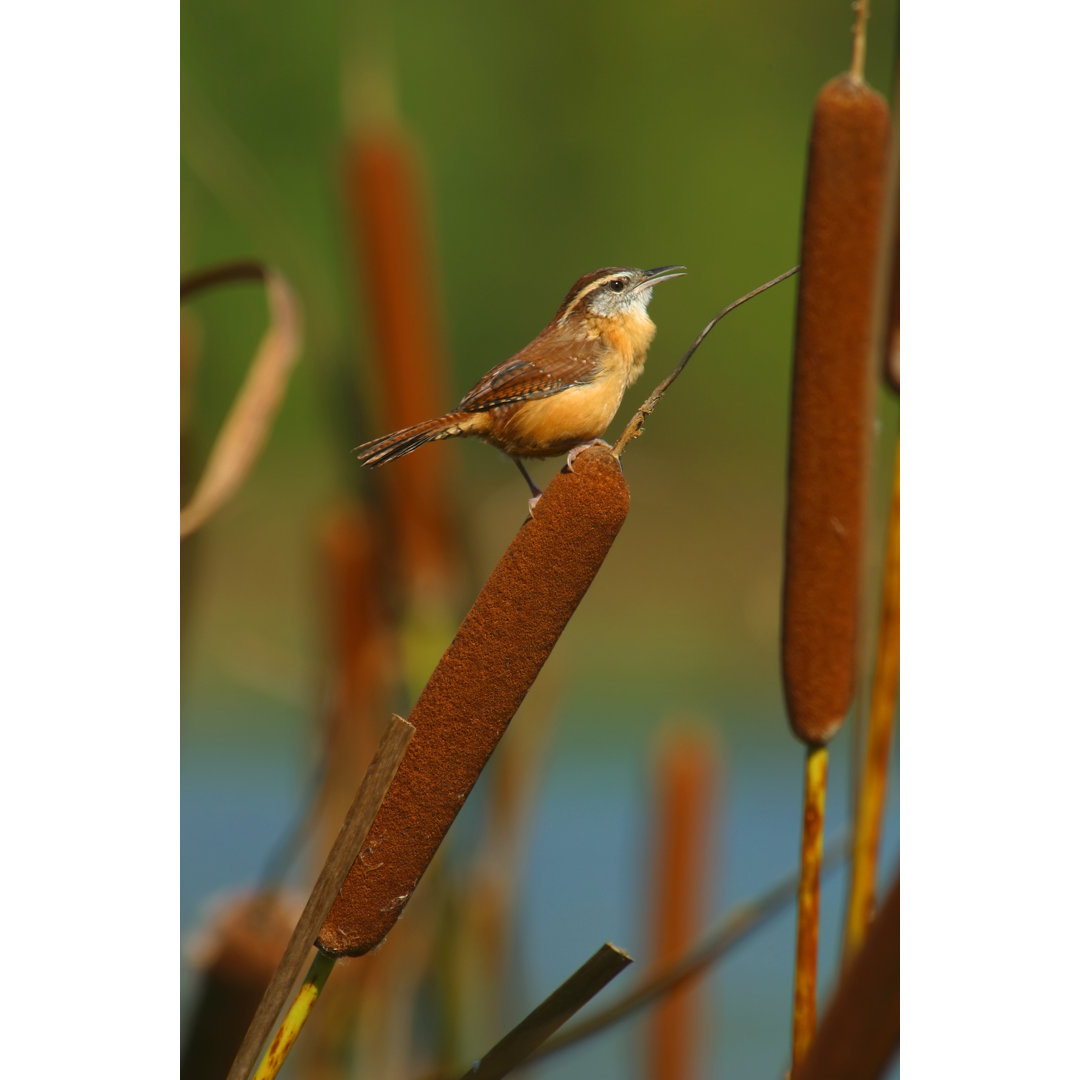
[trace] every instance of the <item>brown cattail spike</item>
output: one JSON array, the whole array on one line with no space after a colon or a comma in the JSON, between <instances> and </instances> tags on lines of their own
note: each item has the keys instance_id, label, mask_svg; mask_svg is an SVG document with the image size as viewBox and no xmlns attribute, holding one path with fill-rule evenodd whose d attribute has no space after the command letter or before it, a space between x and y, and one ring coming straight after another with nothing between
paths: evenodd
<instances>
[{"instance_id":1,"label":"brown cattail spike","mask_svg":"<svg viewBox=\"0 0 1080 1080\"><path fill-rule=\"evenodd\" d=\"M332 955L361 955L380 943L392 927L488 759L602 563L629 510L629 494L620 466L607 447L590 447L575 458L572 472L565 470L554 479L492 573L409 716L417 731L365 842L322 928L318 945Z\"/></svg>"},{"instance_id":2,"label":"brown cattail spike","mask_svg":"<svg viewBox=\"0 0 1080 1080\"><path fill-rule=\"evenodd\" d=\"M889 115L885 101L865 84L846 75L830 81L818 96L813 120L806 190L793 386L783 618L783 673L789 719L796 734L810 745L823 743L839 729L853 696L871 401L870 369L889 144Z\"/></svg>"}]
</instances>

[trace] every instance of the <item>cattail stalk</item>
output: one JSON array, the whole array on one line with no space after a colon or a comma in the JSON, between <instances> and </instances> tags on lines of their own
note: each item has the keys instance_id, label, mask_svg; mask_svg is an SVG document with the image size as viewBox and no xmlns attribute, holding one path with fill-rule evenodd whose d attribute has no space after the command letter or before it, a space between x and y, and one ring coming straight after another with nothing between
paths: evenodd
<instances>
[{"instance_id":1,"label":"cattail stalk","mask_svg":"<svg viewBox=\"0 0 1080 1080\"><path fill-rule=\"evenodd\" d=\"M793 379L783 606L782 667L788 718L795 735L807 745L803 817L803 858L793 1012L793 1064L797 1069L813 1038L816 1014L818 879L826 793L827 741L836 733L850 707L854 691L872 400L870 372L874 343L889 146L889 115L885 101L862 81L867 0L861 0L851 72L828 82L816 99L810 142L802 232L801 267Z\"/></svg>"},{"instance_id":2,"label":"cattail stalk","mask_svg":"<svg viewBox=\"0 0 1080 1080\"><path fill-rule=\"evenodd\" d=\"M256 1069L253 1080L273 1080L277 1075L317 1000L337 959L319 951L314 958L307 974L274 1038Z\"/></svg>"},{"instance_id":3,"label":"cattail stalk","mask_svg":"<svg viewBox=\"0 0 1080 1080\"><path fill-rule=\"evenodd\" d=\"M813 1038L816 1024L817 968L821 864L822 860L828 759L826 747L809 748L806 759L799 889L797 904L797 933L793 1023L793 1063L796 1067L806 1055Z\"/></svg>"}]
</instances>

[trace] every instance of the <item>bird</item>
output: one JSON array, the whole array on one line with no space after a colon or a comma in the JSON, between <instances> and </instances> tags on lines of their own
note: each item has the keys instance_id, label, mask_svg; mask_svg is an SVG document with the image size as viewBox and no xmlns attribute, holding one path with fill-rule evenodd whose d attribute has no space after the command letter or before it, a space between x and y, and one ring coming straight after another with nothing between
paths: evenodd
<instances>
[{"instance_id":1,"label":"bird","mask_svg":"<svg viewBox=\"0 0 1080 1080\"><path fill-rule=\"evenodd\" d=\"M475 436L509 455L522 474L532 492L531 508L541 494L523 464L522 458L545 458L569 452L570 468L575 452L599 439L611 422L627 390L641 374L656 328L647 311L655 285L685 274L684 266L670 265L647 270L630 267L605 267L585 274L574 283L551 320L528 345L484 374L453 411L359 445L353 451L363 465L373 469L403 456L428 443L455 437Z\"/></svg>"}]
</instances>

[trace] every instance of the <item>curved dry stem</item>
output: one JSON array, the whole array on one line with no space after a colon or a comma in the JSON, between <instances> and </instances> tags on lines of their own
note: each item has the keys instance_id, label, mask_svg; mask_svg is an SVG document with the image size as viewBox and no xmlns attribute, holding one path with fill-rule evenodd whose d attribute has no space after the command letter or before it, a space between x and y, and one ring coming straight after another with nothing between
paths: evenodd
<instances>
[{"instance_id":1,"label":"curved dry stem","mask_svg":"<svg viewBox=\"0 0 1080 1080\"><path fill-rule=\"evenodd\" d=\"M181 277L180 286L180 301L184 302L200 292L224 284L247 281L266 281L269 272L263 264L254 260L242 260L224 264L193 272Z\"/></svg>"},{"instance_id":2,"label":"curved dry stem","mask_svg":"<svg viewBox=\"0 0 1080 1080\"><path fill-rule=\"evenodd\" d=\"M289 374L299 355L301 346L301 314L299 304L290 286L276 271L254 262L241 262L215 268L188 276L181 281L181 301L208 287L234 281L261 280L265 283L269 310L270 324L249 367L246 377L214 444L203 472L188 503L181 509L180 534L182 539L199 529L242 485L263 448L285 392Z\"/></svg>"},{"instance_id":3,"label":"curved dry stem","mask_svg":"<svg viewBox=\"0 0 1080 1080\"><path fill-rule=\"evenodd\" d=\"M763 284L731 303L709 321L695 339L675 369L656 388L631 419L613 448L613 453L616 458L620 458L629 442L639 437L643 429L646 418L652 413L664 394L686 366L693 354L718 322L733 310L798 272L800 267L796 266Z\"/></svg>"}]
</instances>

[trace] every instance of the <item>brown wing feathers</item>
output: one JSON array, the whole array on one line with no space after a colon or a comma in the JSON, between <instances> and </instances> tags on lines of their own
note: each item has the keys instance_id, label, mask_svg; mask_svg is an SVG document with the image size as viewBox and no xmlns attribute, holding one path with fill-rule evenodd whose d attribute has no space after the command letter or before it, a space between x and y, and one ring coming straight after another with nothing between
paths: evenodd
<instances>
[{"instance_id":1,"label":"brown wing feathers","mask_svg":"<svg viewBox=\"0 0 1080 1080\"><path fill-rule=\"evenodd\" d=\"M590 382L601 373L600 359L601 345L597 339L583 341L569 333L552 335L550 326L547 332L540 335L545 344L538 348L535 342L487 373L461 401L459 410L483 411L513 402L546 397L573 386Z\"/></svg>"},{"instance_id":2,"label":"brown wing feathers","mask_svg":"<svg viewBox=\"0 0 1080 1080\"><path fill-rule=\"evenodd\" d=\"M602 345L598 338L584 339L559 325L557 316L537 340L518 353L486 373L464 397L455 411L445 416L409 427L361 445L354 451L363 465L375 467L396 459L429 442L469 434L481 434L491 429L491 419L484 415L497 408L529 400L548 397L571 387L590 383L601 374Z\"/></svg>"}]
</instances>

